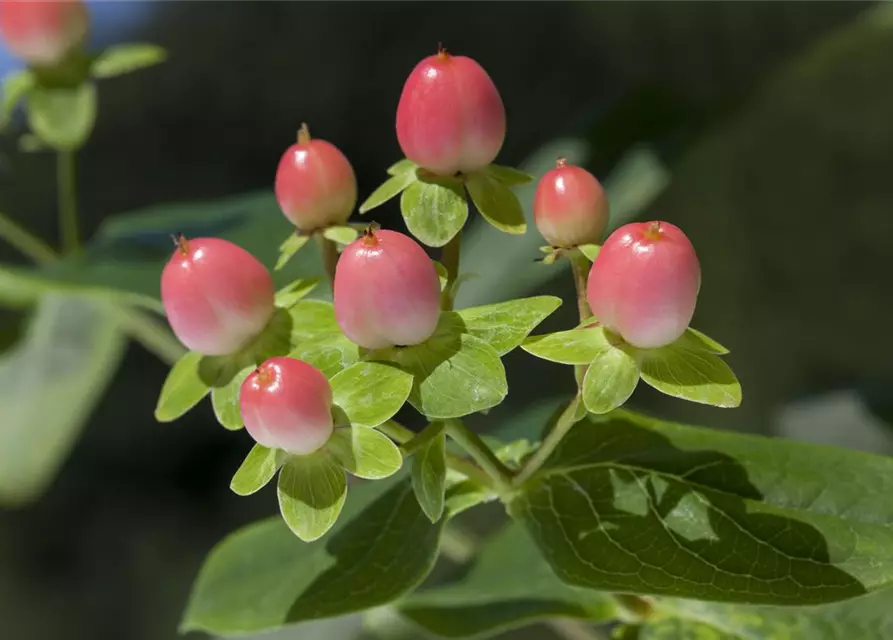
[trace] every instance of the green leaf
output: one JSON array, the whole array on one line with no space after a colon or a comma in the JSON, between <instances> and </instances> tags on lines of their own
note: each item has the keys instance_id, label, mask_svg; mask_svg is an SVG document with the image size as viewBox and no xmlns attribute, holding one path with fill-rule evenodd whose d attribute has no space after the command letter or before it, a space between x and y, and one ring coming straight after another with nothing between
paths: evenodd
<instances>
[{"instance_id":1,"label":"green leaf","mask_svg":"<svg viewBox=\"0 0 893 640\"><path fill-rule=\"evenodd\" d=\"M498 405L505 397L508 391L504 368L497 352L479 338L461 332L461 320L455 312L446 312L441 314L439 325L433 336L420 345L392 349L382 354L383 358L390 360L414 376L413 387L408 399L411 405L430 419L443 419L460 417Z\"/></svg>"},{"instance_id":2,"label":"green leaf","mask_svg":"<svg viewBox=\"0 0 893 640\"><path fill-rule=\"evenodd\" d=\"M431 589L421 590L411 595L399 605L400 613L430 633L449 638L461 638L495 633L551 618L569 618L597 622L608 622L617 616L615 604L608 594L590 590L573 588L562 583L554 574L522 527L512 524L486 542L472 570L460 581Z\"/></svg>"},{"instance_id":3,"label":"green leaf","mask_svg":"<svg viewBox=\"0 0 893 640\"><path fill-rule=\"evenodd\" d=\"M362 478L376 480L388 477L400 470L403 460L399 449L388 437L373 429L359 427L337 428L325 448L349 474Z\"/></svg>"},{"instance_id":4,"label":"green leaf","mask_svg":"<svg viewBox=\"0 0 893 640\"><path fill-rule=\"evenodd\" d=\"M19 70L8 73L4 76L2 82L2 114L0 114L0 127L4 127L7 125L19 103L27 96L36 85L36 78L30 70Z\"/></svg>"},{"instance_id":5,"label":"green leaf","mask_svg":"<svg viewBox=\"0 0 893 640\"><path fill-rule=\"evenodd\" d=\"M445 502L446 460L446 437L442 430L416 451L412 460L411 477L413 489L420 506L432 523L436 523L443 515Z\"/></svg>"},{"instance_id":6,"label":"green leaf","mask_svg":"<svg viewBox=\"0 0 893 640\"><path fill-rule=\"evenodd\" d=\"M724 355L729 353L729 350L708 336L701 332L689 327L681 337L676 341L675 345L694 351L704 351L718 355Z\"/></svg>"},{"instance_id":7,"label":"green leaf","mask_svg":"<svg viewBox=\"0 0 893 640\"><path fill-rule=\"evenodd\" d=\"M534 176L515 168L494 164L490 164L486 170L490 177L507 187L512 187L527 184L534 180Z\"/></svg>"},{"instance_id":8,"label":"green leaf","mask_svg":"<svg viewBox=\"0 0 893 640\"><path fill-rule=\"evenodd\" d=\"M612 346L598 354L588 367L583 381L582 396L586 409L590 412L598 414L606 413L622 405L632 394L639 380L639 372L635 358L622 348Z\"/></svg>"},{"instance_id":9,"label":"green leaf","mask_svg":"<svg viewBox=\"0 0 893 640\"><path fill-rule=\"evenodd\" d=\"M468 216L468 205L459 180L443 179L435 181L418 180L409 185L401 195L401 211L407 227L411 234L424 244L433 247L445 246L463 228Z\"/></svg>"},{"instance_id":10,"label":"green leaf","mask_svg":"<svg viewBox=\"0 0 893 640\"><path fill-rule=\"evenodd\" d=\"M294 346L290 356L303 360L321 370L327 377L331 377L359 360L359 348L342 333L336 321L332 304L316 300L303 300L289 308L289 314L292 320L291 341Z\"/></svg>"},{"instance_id":11,"label":"green leaf","mask_svg":"<svg viewBox=\"0 0 893 640\"><path fill-rule=\"evenodd\" d=\"M411 375L391 365L372 362L360 362L343 370L330 379L334 402L344 413L352 425L362 427L376 427L391 418L405 403L413 385L413 380Z\"/></svg>"},{"instance_id":12,"label":"green leaf","mask_svg":"<svg viewBox=\"0 0 893 640\"><path fill-rule=\"evenodd\" d=\"M269 483L278 471L281 461L277 450L268 448L256 443L235 474L230 485L231 490L239 496L248 496L258 491Z\"/></svg>"},{"instance_id":13,"label":"green leaf","mask_svg":"<svg viewBox=\"0 0 893 640\"><path fill-rule=\"evenodd\" d=\"M345 472L327 452L318 452L307 456L293 456L285 462L280 472L278 484L278 498L281 513L287 525L296 536L307 543L317 540L329 531L335 523L344 505L347 493L347 486Z\"/></svg>"},{"instance_id":14,"label":"green leaf","mask_svg":"<svg viewBox=\"0 0 893 640\"><path fill-rule=\"evenodd\" d=\"M418 180L415 170L408 170L402 172L391 174L392 176L378 187L359 207L359 213L362 215L373 209L378 207L400 194Z\"/></svg>"},{"instance_id":15,"label":"green leaf","mask_svg":"<svg viewBox=\"0 0 893 640\"><path fill-rule=\"evenodd\" d=\"M310 546L297 540L278 517L243 528L219 543L206 560L195 583L180 631L204 631L215 635L254 633L308 620L337 616L386 604L413 590L428 574L435 563L443 522L432 525L416 503L409 480L405 478L367 483L352 487L343 513L327 537Z\"/></svg>"},{"instance_id":16,"label":"green leaf","mask_svg":"<svg viewBox=\"0 0 893 640\"><path fill-rule=\"evenodd\" d=\"M320 278L307 278L296 280L285 287L276 292L275 301L276 306L281 308L288 309L312 292L320 282Z\"/></svg>"},{"instance_id":17,"label":"green leaf","mask_svg":"<svg viewBox=\"0 0 893 640\"><path fill-rule=\"evenodd\" d=\"M154 415L156 420L160 422L170 422L179 418L199 403L210 392L210 386L200 377L199 367L203 357L199 352L187 352L178 362L174 364L164 382L156 407Z\"/></svg>"},{"instance_id":18,"label":"green leaf","mask_svg":"<svg viewBox=\"0 0 893 640\"><path fill-rule=\"evenodd\" d=\"M102 397L119 366L126 341L110 308L101 302L62 294L47 294L40 300L22 339L0 357L0 502L13 505L24 504L37 498L52 481L85 423Z\"/></svg>"},{"instance_id":19,"label":"green leaf","mask_svg":"<svg viewBox=\"0 0 893 640\"><path fill-rule=\"evenodd\" d=\"M575 329L548 334L533 336L526 339L521 346L527 352L537 357L558 363L579 365L588 364L612 346L602 327L590 327L592 328Z\"/></svg>"},{"instance_id":20,"label":"green leaf","mask_svg":"<svg viewBox=\"0 0 893 640\"><path fill-rule=\"evenodd\" d=\"M720 407L738 407L741 402L741 388L734 374L725 362L717 356L703 351L692 351L674 344L660 349L639 351L639 356L642 380L662 393L694 402Z\"/></svg>"},{"instance_id":21,"label":"green leaf","mask_svg":"<svg viewBox=\"0 0 893 640\"><path fill-rule=\"evenodd\" d=\"M279 246L279 257L274 268L275 271L282 270L291 259L310 239L310 235L302 235L295 231Z\"/></svg>"},{"instance_id":22,"label":"green leaf","mask_svg":"<svg viewBox=\"0 0 893 640\"><path fill-rule=\"evenodd\" d=\"M213 409L218 422L225 428L229 430L239 430L244 426L239 403L239 396L242 384L245 380L257 367L254 363L237 372L227 384L210 389Z\"/></svg>"},{"instance_id":23,"label":"green leaf","mask_svg":"<svg viewBox=\"0 0 893 640\"><path fill-rule=\"evenodd\" d=\"M95 78L109 78L127 74L145 68L153 66L165 61L167 55L164 49L156 45L132 43L130 44L112 45L99 54L92 64L90 70L91 75Z\"/></svg>"},{"instance_id":24,"label":"green leaf","mask_svg":"<svg viewBox=\"0 0 893 640\"><path fill-rule=\"evenodd\" d=\"M587 244L576 247L590 262L594 262L600 251L601 246L596 244Z\"/></svg>"},{"instance_id":25,"label":"green leaf","mask_svg":"<svg viewBox=\"0 0 893 640\"><path fill-rule=\"evenodd\" d=\"M331 226L333 227L328 227L323 230L323 236L327 239L342 245L347 245L356 240L359 234L358 230L356 228L349 226Z\"/></svg>"},{"instance_id":26,"label":"green leaf","mask_svg":"<svg viewBox=\"0 0 893 640\"><path fill-rule=\"evenodd\" d=\"M96 118L97 105L96 86L91 82L86 82L73 89L36 86L28 92L26 100L26 110L31 128L38 137L50 146L59 150L76 150L86 142L92 132Z\"/></svg>"},{"instance_id":27,"label":"green leaf","mask_svg":"<svg viewBox=\"0 0 893 640\"><path fill-rule=\"evenodd\" d=\"M558 576L567 583L593 589L752 604L789 605L822 604L852 597L893 585L893 504L887 499L893 489L893 459L794 442L715 431L648 419L622 409L602 417L591 416L575 425L549 459L508 506L511 514L523 523Z\"/></svg>"},{"instance_id":28,"label":"green leaf","mask_svg":"<svg viewBox=\"0 0 893 640\"><path fill-rule=\"evenodd\" d=\"M417 165L407 158L403 158L392 165L387 170L387 174L394 176L411 171L413 172L418 168Z\"/></svg>"},{"instance_id":29,"label":"green leaf","mask_svg":"<svg viewBox=\"0 0 893 640\"><path fill-rule=\"evenodd\" d=\"M436 261L432 261L437 272L440 282L441 293L445 290L449 280L449 275L445 267L440 262Z\"/></svg>"},{"instance_id":30,"label":"green leaf","mask_svg":"<svg viewBox=\"0 0 893 640\"><path fill-rule=\"evenodd\" d=\"M464 309L458 312L464 323L466 332L479 338L490 345L501 357L515 348L529 335L529 333L561 305L561 299L553 296L539 296L483 306Z\"/></svg>"},{"instance_id":31,"label":"green leaf","mask_svg":"<svg viewBox=\"0 0 893 640\"><path fill-rule=\"evenodd\" d=\"M493 179L485 172L478 172L467 175L466 186L473 202L478 210L491 225L504 232L518 235L526 233L527 227L522 207L517 197L509 188Z\"/></svg>"}]
</instances>

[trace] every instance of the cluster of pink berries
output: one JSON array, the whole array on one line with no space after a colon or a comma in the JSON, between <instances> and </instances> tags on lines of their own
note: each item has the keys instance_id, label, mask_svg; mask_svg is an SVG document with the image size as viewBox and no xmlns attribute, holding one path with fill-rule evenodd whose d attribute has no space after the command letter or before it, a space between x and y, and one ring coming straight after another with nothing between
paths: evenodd
<instances>
[{"instance_id":1,"label":"cluster of pink berries","mask_svg":"<svg viewBox=\"0 0 893 640\"><path fill-rule=\"evenodd\" d=\"M700 282L700 267L690 242L678 228L665 222L627 224L606 240L588 275L588 301L599 322L635 347L655 349L680 338L692 318ZM396 117L397 138L406 156L420 168L438 175L466 174L487 167L497 156L505 136L505 111L497 89L483 68L471 58L450 55L442 50L418 64L404 85ZM368 231L344 249L337 263L334 281L334 310L338 325L349 339L366 350L420 344L433 335L440 313L440 281L426 251L411 237L394 231ZM274 290L270 273L244 249L221 239L181 239L161 278L162 300L175 335L190 349L209 355L227 355L246 347L263 331L274 311ZM322 446L332 433L332 391L325 376L311 365L293 358L279 357L264 362L244 381L239 398L246 429L259 443L295 454L309 454ZM346 223L357 201L355 172L341 150L326 141L311 138L304 125L296 142L281 156L274 187L283 214L304 234ZM561 161L539 181L533 210L538 230L553 247L567 249L600 241L608 222L608 206L603 188L591 173Z\"/></svg>"}]
</instances>

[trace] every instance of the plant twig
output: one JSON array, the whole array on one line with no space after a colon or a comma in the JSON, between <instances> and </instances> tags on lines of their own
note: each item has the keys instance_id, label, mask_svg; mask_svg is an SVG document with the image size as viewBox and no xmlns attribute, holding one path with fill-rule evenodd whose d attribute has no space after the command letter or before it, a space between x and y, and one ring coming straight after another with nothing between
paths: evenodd
<instances>
[{"instance_id":1,"label":"plant twig","mask_svg":"<svg viewBox=\"0 0 893 640\"><path fill-rule=\"evenodd\" d=\"M496 456L486 443L475 433L469 429L459 420L453 419L445 422L446 433L461 446L492 479L495 484L495 488L501 493L508 491L512 485L512 473Z\"/></svg>"},{"instance_id":2,"label":"plant twig","mask_svg":"<svg viewBox=\"0 0 893 640\"><path fill-rule=\"evenodd\" d=\"M444 246L441 257L441 263L447 271L447 281L441 301L441 308L444 310L452 310L454 302L452 290L459 277L459 272L461 248L461 238L462 232L461 230Z\"/></svg>"},{"instance_id":3,"label":"plant twig","mask_svg":"<svg viewBox=\"0 0 893 640\"><path fill-rule=\"evenodd\" d=\"M575 418L581 399L579 393L564 410L537 450L526 462L521 470L515 477L513 483L515 487L520 486L542 467L548 458L557 447L569 431L577 422Z\"/></svg>"},{"instance_id":4,"label":"plant twig","mask_svg":"<svg viewBox=\"0 0 893 640\"><path fill-rule=\"evenodd\" d=\"M5 214L0 213L0 236L21 253L38 264L45 264L55 261L58 257L54 250L48 244L14 221Z\"/></svg>"},{"instance_id":5,"label":"plant twig","mask_svg":"<svg viewBox=\"0 0 893 640\"><path fill-rule=\"evenodd\" d=\"M571 265L575 288L579 318L581 323L593 316L587 300L587 278L589 266L588 260L579 249L574 249L567 255ZM583 381L588 365L575 365L575 373L578 389L582 390Z\"/></svg>"},{"instance_id":6,"label":"plant twig","mask_svg":"<svg viewBox=\"0 0 893 640\"><path fill-rule=\"evenodd\" d=\"M326 238L321 234L317 234L317 240L320 250L325 270L331 286L334 287L335 273L337 264L339 257L337 246L335 242Z\"/></svg>"},{"instance_id":7,"label":"plant twig","mask_svg":"<svg viewBox=\"0 0 893 640\"><path fill-rule=\"evenodd\" d=\"M65 253L71 253L77 251L80 245L79 240L77 206L75 170L75 152L70 150L59 150L57 154L57 191L59 224L62 248Z\"/></svg>"}]
</instances>

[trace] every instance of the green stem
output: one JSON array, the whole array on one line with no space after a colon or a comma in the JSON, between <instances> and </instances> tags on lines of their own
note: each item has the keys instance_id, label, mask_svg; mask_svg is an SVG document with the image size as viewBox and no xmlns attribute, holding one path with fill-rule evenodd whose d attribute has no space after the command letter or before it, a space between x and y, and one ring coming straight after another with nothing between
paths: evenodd
<instances>
[{"instance_id":1,"label":"green stem","mask_svg":"<svg viewBox=\"0 0 893 640\"><path fill-rule=\"evenodd\" d=\"M337 246L335 242L326 238L320 233L316 237L320 248L325 270L331 286L334 287L335 273L337 264L339 257Z\"/></svg>"},{"instance_id":2,"label":"green stem","mask_svg":"<svg viewBox=\"0 0 893 640\"><path fill-rule=\"evenodd\" d=\"M419 433L414 435L409 441L400 446L406 456L411 455L424 446L443 431L444 425L442 422L432 422Z\"/></svg>"},{"instance_id":3,"label":"green stem","mask_svg":"<svg viewBox=\"0 0 893 640\"><path fill-rule=\"evenodd\" d=\"M71 150L59 150L57 154L57 185L59 222L62 250L67 253L74 253L80 248L78 225L75 168L75 152Z\"/></svg>"},{"instance_id":4,"label":"green stem","mask_svg":"<svg viewBox=\"0 0 893 640\"><path fill-rule=\"evenodd\" d=\"M539 470L577 421L575 417L581 400L578 393L560 416L537 450L515 477L513 483L515 487L520 486Z\"/></svg>"},{"instance_id":5,"label":"green stem","mask_svg":"<svg viewBox=\"0 0 893 640\"><path fill-rule=\"evenodd\" d=\"M495 484L495 488L501 493L508 491L512 485L512 472L497 458L493 452L479 436L468 428L459 420L453 419L445 422L446 433L461 446L492 479Z\"/></svg>"},{"instance_id":6,"label":"green stem","mask_svg":"<svg viewBox=\"0 0 893 640\"><path fill-rule=\"evenodd\" d=\"M454 294L452 290L459 277L459 271L461 248L461 237L462 233L461 230L444 246L441 256L441 263L447 271L447 282L441 300L441 308L444 310L452 310L454 302Z\"/></svg>"},{"instance_id":7,"label":"green stem","mask_svg":"<svg viewBox=\"0 0 893 640\"><path fill-rule=\"evenodd\" d=\"M570 252L568 256L571 266L576 293L577 304L579 317L581 323L593 316L587 300L587 278L589 266L589 261L577 248ZM583 381L588 365L575 365L575 373L578 389L582 390Z\"/></svg>"},{"instance_id":8,"label":"green stem","mask_svg":"<svg viewBox=\"0 0 893 640\"><path fill-rule=\"evenodd\" d=\"M55 261L58 257L55 252L49 245L4 214L0 212L0 236L21 253L38 264L44 264Z\"/></svg>"}]
</instances>

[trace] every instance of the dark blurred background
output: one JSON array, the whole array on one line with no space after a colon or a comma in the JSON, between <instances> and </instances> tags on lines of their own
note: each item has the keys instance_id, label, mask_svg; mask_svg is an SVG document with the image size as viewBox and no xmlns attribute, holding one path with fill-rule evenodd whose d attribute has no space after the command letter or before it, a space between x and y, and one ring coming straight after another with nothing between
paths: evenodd
<instances>
[{"instance_id":1,"label":"dark blurred background","mask_svg":"<svg viewBox=\"0 0 893 640\"><path fill-rule=\"evenodd\" d=\"M400 157L393 126L399 91L413 65L443 42L451 51L476 58L494 78L508 109L508 138L498 162L543 173L560 153L584 163L608 185L615 225L633 218L664 218L685 228L700 255L705 279L694 324L732 349L728 360L742 382L745 403L736 411L702 408L638 390L633 405L666 417L716 427L811 440L884 453L893 452L885 420L893 413L890 243L893 239L893 23L892 12L859 2L550 3L204 2L91 2L95 45L143 40L165 46L170 60L157 67L101 84L98 127L79 159L79 195L85 236L114 214L173 201L196 203L271 188L277 161L302 121L346 152L357 172L362 199L385 178L384 169ZM201 560L215 542L244 523L276 512L273 491L238 499L227 486L248 447L247 434L222 432L206 403L173 424L156 424L152 410L167 369L154 355L131 343L121 366L46 494L37 503L0 510L0 638L11 640L161 640L175 637L178 618ZM459 297L467 305L547 291L570 297L570 278L533 262L539 242L533 229L522 239L500 236L474 221L464 248L466 269L479 272ZM19 150L23 123L0 140L0 208L47 238L56 237L53 156ZM512 391L505 405L472 421L481 430L521 421L535 402L569 392L573 382L566 369L513 353L506 361ZM402 228L396 204L375 211L384 226ZM573 305L567 305L542 330L571 326ZM14 334L22 314L5 313L3 335ZM553 631L536 627L510 637L550 638ZM347 638L346 629L325 627L318 637ZM0 261L22 262L8 247L0 245ZM316 631L301 628L280 637L311 638ZM4 56L2 72L17 64Z\"/></svg>"}]
</instances>

